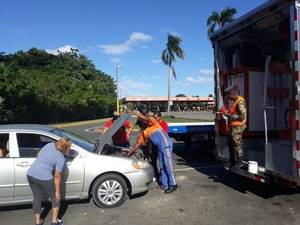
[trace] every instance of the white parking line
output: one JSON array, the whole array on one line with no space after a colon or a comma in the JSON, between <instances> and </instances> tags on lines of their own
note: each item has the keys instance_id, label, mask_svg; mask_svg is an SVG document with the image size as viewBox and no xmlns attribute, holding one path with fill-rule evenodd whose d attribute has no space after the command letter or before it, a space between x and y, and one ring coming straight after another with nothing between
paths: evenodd
<instances>
[{"instance_id":1,"label":"white parking line","mask_svg":"<svg viewBox=\"0 0 300 225\"><path fill-rule=\"evenodd\" d=\"M173 170L176 172L181 171L187 171L192 170L203 169L216 168L220 168L224 166L222 165L214 165L212 166L208 166L196 167L192 167L177 169Z\"/></svg>"},{"instance_id":2,"label":"white parking line","mask_svg":"<svg viewBox=\"0 0 300 225\"><path fill-rule=\"evenodd\" d=\"M100 131L96 131L94 130L98 130L102 127L100 126L95 126L97 127L93 127L85 129L85 132L92 132L97 133Z\"/></svg>"}]
</instances>

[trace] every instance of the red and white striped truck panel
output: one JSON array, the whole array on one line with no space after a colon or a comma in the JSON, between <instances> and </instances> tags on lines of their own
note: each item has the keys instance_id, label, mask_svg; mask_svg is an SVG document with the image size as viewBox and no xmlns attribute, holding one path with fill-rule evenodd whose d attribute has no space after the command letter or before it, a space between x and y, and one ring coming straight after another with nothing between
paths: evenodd
<instances>
[{"instance_id":1,"label":"red and white striped truck panel","mask_svg":"<svg viewBox=\"0 0 300 225\"><path fill-rule=\"evenodd\" d=\"M298 2L297 1L290 7L291 13L291 18L293 18L294 22L291 27L293 27L293 31L292 31L294 35L291 35L292 41L292 52L294 52L294 61L295 79L296 87L297 87L295 99L294 108L296 109L293 113L295 114L294 117L296 120L296 125L295 130L296 128L295 143L293 149L293 155L295 162L295 176L296 176L300 177L300 107L299 101L300 99L300 78L298 62L299 56L299 50L298 52L299 46L299 25L300 27L299 18L299 14L300 6Z\"/></svg>"}]
</instances>

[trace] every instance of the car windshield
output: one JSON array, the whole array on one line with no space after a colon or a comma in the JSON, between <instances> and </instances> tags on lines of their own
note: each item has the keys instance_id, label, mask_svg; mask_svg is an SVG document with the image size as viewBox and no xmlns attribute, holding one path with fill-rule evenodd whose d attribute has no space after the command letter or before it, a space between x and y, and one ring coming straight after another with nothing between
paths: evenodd
<instances>
[{"instance_id":1,"label":"car windshield","mask_svg":"<svg viewBox=\"0 0 300 225\"><path fill-rule=\"evenodd\" d=\"M96 145L83 138L71 132L60 129L54 129L50 131L50 132L60 137L68 137L71 141L73 143L88 151L94 151Z\"/></svg>"}]
</instances>

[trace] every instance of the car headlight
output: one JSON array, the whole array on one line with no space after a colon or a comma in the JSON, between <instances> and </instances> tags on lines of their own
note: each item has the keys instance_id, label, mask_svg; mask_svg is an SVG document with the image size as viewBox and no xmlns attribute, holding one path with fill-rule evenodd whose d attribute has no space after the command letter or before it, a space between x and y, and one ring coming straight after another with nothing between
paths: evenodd
<instances>
[{"instance_id":1,"label":"car headlight","mask_svg":"<svg viewBox=\"0 0 300 225\"><path fill-rule=\"evenodd\" d=\"M132 163L133 167L137 169L142 169L150 167L150 166L149 162L144 160L138 159L136 161L135 159Z\"/></svg>"}]
</instances>

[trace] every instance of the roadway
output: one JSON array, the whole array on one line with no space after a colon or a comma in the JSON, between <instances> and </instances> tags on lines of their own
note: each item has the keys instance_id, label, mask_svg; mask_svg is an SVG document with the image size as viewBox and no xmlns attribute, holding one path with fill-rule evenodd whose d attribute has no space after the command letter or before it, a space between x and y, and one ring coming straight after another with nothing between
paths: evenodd
<instances>
[{"instance_id":1,"label":"roadway","mask_svg":"<svg viewBox=\"0 0 300 225\"><path fill-rule=\"evenodd\" d=\"M99 224L134 225L178 225L182 224L189 225L198 225L202 224L207 225L248 225L291 224L298 225L300 222L300 190L289 190L275 186L260 184L253 181L242 178L223 169L222 165L211 156L212 147L205 145L200 145L196 144L188 146L182 143L174 143L174 161L177 181L179 186L178 190L174 193L167 195L156 189L154 183L147 194L127 200L121 207L112 209L102 209L95 206L92 201L70 202L63 204L61 214L66 225L80 225L84 224L93 225ZM1 225L8 224L12 225L27 224L33 224L33 216L30 204L24 206L0 208ZM95 140L99 134L91 132L85 132L86 129L97 126L97 124L76 126L66 128L72 131L91 140ZM46 221L49 224L50 213L45 209Z\"/></svg>"}]
</instances>

